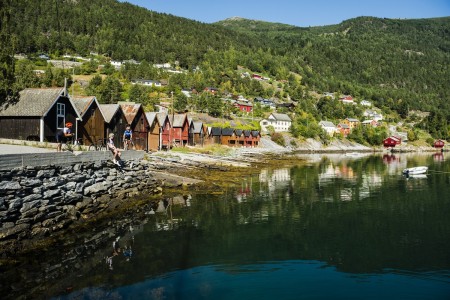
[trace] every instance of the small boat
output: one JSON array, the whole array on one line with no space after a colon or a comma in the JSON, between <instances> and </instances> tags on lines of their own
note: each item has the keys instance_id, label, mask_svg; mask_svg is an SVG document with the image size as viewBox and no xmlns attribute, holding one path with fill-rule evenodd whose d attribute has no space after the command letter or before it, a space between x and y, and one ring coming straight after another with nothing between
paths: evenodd
<instances>
[{"instance_id":1,"label":"small boat","mask_svg":"<svg viewBox=\"0 0 450 300\"><path fill-rule=\"evenodd\" d=\"M414 175L423 174L427 172L428 168L427 166L421 166L417 167L409 168L404 169L402 173L405 175Z\"/></svg>"}]
</instances>

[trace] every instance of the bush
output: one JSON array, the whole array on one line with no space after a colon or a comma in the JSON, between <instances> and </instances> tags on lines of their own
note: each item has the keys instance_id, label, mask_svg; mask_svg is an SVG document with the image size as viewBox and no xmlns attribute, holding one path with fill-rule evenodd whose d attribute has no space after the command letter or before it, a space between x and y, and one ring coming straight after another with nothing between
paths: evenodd
<instances>
[{"instance_id":1,"label":"bush","mask_svg":"<svg viewBox=\"0 0 450 300\"><path fill-rule=\"evenodd\" d=\"M284 136L281 133L275 132L271 135L271 140L278 144L279 145L280 145L284 147L286 145L285 142Z\"/></svg>"},{"instance_id":2,"label":"bush","mask_svg":"<svg viewBox=\"0 0 450 300\"><path fill-rule=\"evenodd\" d=\"M430 137L426 139L427 144L431 145L429 146L434 146L434 142L436 141L432 138Z\"/></svg>"}]
</instances>

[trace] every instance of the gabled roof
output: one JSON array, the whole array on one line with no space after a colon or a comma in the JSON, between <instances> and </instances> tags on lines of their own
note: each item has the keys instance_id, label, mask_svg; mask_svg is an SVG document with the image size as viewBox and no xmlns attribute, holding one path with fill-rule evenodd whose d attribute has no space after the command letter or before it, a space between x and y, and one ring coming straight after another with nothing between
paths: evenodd
<instances>
[{"instance_id":1,"label":"gabled roof","mask_svg":"<svg viewBox=\"0 0 450 300\"><path fill-rule=\"evenodd\" d=\"M328 121L320 121L319 124L320 125L324 127L329 127L334 128L336 127L332 122Z\"/></svg>"},{"instance_id":2,"label":"gabled roof","mask_svg":"<svg viewBox=\"0 0 450 300\"><path fill-rule=\"evenodd\" d=\"M128 124L132 124L134 120L140 109L142 109L142 105L140 104L132 103L128 104L123 103L119 104L124 114Z\"/></svg>"},{"instance_id":3,"label":"gabled roof","mask_svg":"<svg viewBox=\"0 0 450 300\"><path fill-rule=\"evenodd\" d=\"M251 135L251 131L249 130L244 130L243 133L245 137L250 137Z\"/></svg>"},{"instance_id":4,"label":"gabled roof","mask_svg":"<svg viewBox=\"0 0 450 300\"><path fill-rule=\"evenodd\" d=\"M95 102L99 108L100 106L95 96L87 96L85 97L72 97L70 98L75 108L75 109L81 118L83 118L86 113L91 106L92 106ZM102 115L103 119L105 119L105 117L102 110L100 108L100 112Z\"/></svg>"},{"instance_id":5,"label":"gabled roof","mask_svg":"<svg viewBox=\"0 0 450 300\"><path fill-rule=\"evenodd\" d=\"M193 122L193 128L194 126L193 133L197 133L199 134L203 132L202 127L203 129L203 122L199 121L195 122Z\"/></svg>"},{"instance_id":6,"label":"gabled roof","mask_svg":"<svg viewBox=\"0 0 450 300\"><path fill-rule=\"evenodd\" d=\"M99 104L100 110L101 110L105 120L105 122L110 123L114 116L120 108L121 107L117 104Z\"/></svg>"},{"instance_id":7,"label":"gabled roof","mask_svg":"<svg viewBox=\"0 0 450 300\"><path fill-rule=\"evenodd\" d=\"M346 120L348 120L350 122L361 122L357 119L353 118L346 118Z\"/></svg>"},{"instance_id":8,"label":"gabled roof","mask_svg":"<svg viewBox=\"0 0 450 300\"><path fill-rule=\"evenodd\" d=\"M178 115L173 115L169 117L169 120L172 125L172 127L177 127L175 128L183 127L187 117L186 116L185 114L176 114Z\"/></svg>"},{"instance_id":9,"label":"gabled roof","mask_svg":"<svg viewBox=\"0 0 450 300\"><path fill-rule=\"evenodd\" d=\"M241 136L243 134L243 130L241 129L236 129L235 132L236 137L237 136Z\"/></svg>"},{"instance_id":10,"label":"gabled roof","mask_svg":"<svg viewBox=\"0 0 450 300\"><path fill-rule=\"evenodd\" d=\"M256 137L260 136L260 132L256 130L252 130L254 131L251 131L251 135L254 137Z\"/></svg>"},{"instance_id":11,"label":"gabled roof","mask_svg":"<svg viewBox=\"0 0 450 300\"><path fill-rule=\"evenodd\" d=\"M271 115L275 120L280 121L292 122L292 121L288 115L287 114L273 113ZM270 120L270 115L269 118Z\"/></svg>"},{"instance_id":12,"label":"gabled roof","mask_svg":"<svg viewBox=\"0 0 450 300\"><path fill-rule=\"evenodd\" d=\"M150 126L152 126L152 124L156 121L157 121L156 115L158 114L155 112L146 112L145 114Z\"/></svg>"},{"instance_id":13,"label":"gabled roof","mask_svg":"<svg viewBox=\"0 0 450 300\"><path fill-rule=\"evenodd\" d=\"M211 133L209 133L213 136L220 136L222 132L222 128L218 127L212 127L211 129Z\"/></svg>"},{"instance_id":14,"label":"gabled roof","mask_svg":"<svg viewBox=\"0 0 450 300\"><path fill-rule=\"evenodd\" d=\"M166 118L169 123L168 117L166 113L157 113L156 116L156 118L160 126L163 127L165 122L166 122Z\"/></svg>"},{"instance_id":15,"label":"gabled roof","mask_svg":"<svg viewBox=\"0 0 450 300\"><path fill-rule=\"evenodd\" d=\"M31 88L23 90L19 93L20 96L18 102L14 104L4 105L0 108L0 116L34 117L41 117L46 116L48 112L55 103L60 97L64 95L64 88L60 87L56 88Z\"/></svg>"},{"instance_id":16,"label":"gabled roof","mask_svg":"<svg viewBox=\"0 0 450 300\"><path fill-rule=\"evenodd\" d=\"M339 126L338 127L342 128L343 129L350 129L350 128L347 124L341 123L337 125Z\"/></svg>"},{"instance_id":17,"label":"gabled roof","mask_svg":"<svg viewBox=\"0 0 450 300\"><path fill-rule=\"evenodd\" d=\"M234 129L232 128L223 128L222 131L222 136L232 136L234 132Z\"/></svg>"}]
</instances>

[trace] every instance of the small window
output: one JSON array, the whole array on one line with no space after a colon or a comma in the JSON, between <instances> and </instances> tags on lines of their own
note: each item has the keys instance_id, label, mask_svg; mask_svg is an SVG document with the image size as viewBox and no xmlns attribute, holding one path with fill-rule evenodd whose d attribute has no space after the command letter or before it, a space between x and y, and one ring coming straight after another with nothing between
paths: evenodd
<instances>
[{"instance_id":1,"label":"small window","mask_svg":"<svg viewBox=\"0 0 450 300\"><path fill-rule=\"evenodd\" d=\"M57 128L60 129L65 127L65 104L61 103L57 103Z\"/></svg>"}]
</instances>

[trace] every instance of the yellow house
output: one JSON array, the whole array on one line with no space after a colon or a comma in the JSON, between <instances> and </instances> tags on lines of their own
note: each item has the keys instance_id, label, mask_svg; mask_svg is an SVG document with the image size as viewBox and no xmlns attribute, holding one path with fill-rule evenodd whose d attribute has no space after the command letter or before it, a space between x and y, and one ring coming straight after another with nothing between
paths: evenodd
<instances>
[{"instance_id":1,"label":"yellow house","mask_svg":"<svg viewBox=\"0 0 450 300\"><path fill-rule=\"evenodd\" d=\"M356 119L352 118L346 118L342 123L347 125L352 129L359 125L360 121Z\"/></svg>"}]
</instances>

